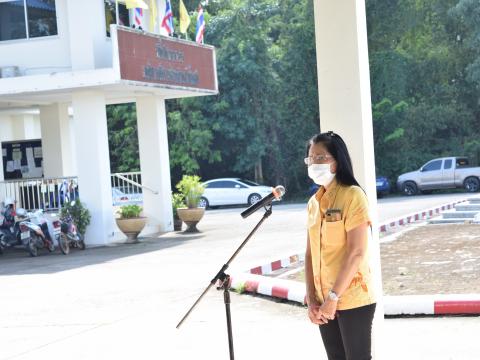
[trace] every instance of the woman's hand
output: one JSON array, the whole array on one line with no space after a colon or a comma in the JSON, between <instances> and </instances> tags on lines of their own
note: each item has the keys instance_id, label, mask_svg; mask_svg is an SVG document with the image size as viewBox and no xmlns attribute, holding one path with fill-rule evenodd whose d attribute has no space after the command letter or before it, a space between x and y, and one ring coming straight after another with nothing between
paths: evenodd
<instances>
[{"instance_id":1,"label":"woman's hand","mask_svg":"<svg viewBox=\"0 0 480 360\"><path fill-rule=\"evenodd\" d=\"M338 302L330 299L328 297L325 302L320 306L317 312L317 319L323 321L328 324L328 320L334 320Z\"/></svg>"},{"instance_id":2,"label":"woman's hand","mask_svg":"<svg viewBox=\"0 0 480 360\"><path fill-rule=\"evenodd\" d=\"M315 324L320 325L324 324L324 322L323 321L318 319L318 312L321 306L321 305L317 300L312 300L308 302L308 316L311 322Z\"/></svg>"}]
</instances>

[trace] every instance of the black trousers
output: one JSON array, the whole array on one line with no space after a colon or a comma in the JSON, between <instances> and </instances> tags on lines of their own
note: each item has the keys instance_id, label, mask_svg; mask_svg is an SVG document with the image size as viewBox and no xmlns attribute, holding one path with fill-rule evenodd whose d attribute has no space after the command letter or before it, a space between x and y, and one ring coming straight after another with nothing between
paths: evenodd
<instances>
[{"instance_id":1,"label":"black trousers","mask_svg":"<svg viewBox=\"0 0 480 360\"><path fill-rule=\"evenodd\" d=\"M375 310L376 304L369 305L347 310L342 310L338 311L334 320L331 320L326 324L319 326L321 335L327 354L329 360L371 360L371 337L372 323Z\"/></svg>"}]
</instances>

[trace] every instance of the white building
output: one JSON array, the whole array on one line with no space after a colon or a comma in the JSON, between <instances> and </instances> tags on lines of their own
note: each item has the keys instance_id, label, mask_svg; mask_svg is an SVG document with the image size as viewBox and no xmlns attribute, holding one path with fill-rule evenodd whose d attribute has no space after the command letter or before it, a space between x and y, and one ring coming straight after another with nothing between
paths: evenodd
<instances>
[{"instance_id":1,"label":"white building","mask_svg":"<svg viewBox=\"0 0 480 360\"><path fill-rule=\"evenodd\" d=\"M92 221L86 236L87 244L103 245L112 241L116 228L113 215L106 113L105 104L136 102L144 205L144 211L155 230L160 232L172 230L171 193L165 103L165 99L215 94L218 90L216 75L214 48L204 45L131 29L133 25L159 33L165 7L164 0L144 0L151 7L141 13L113 0L0 0L0 141L3 145L0 160L0 203L6 194L1 192L8 179L21 178L24 188L28 182L24 180L41 177L56 179L71 176L77 177L80 196L92 214ZM116 21L126 27L115 25Z\"/></svg>"}]
</instances>

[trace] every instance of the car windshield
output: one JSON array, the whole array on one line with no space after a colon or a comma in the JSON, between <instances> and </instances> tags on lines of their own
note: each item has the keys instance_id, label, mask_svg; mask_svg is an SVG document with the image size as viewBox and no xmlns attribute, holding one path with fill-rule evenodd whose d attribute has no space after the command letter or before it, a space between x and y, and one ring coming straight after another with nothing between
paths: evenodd
<instances>
[{"instance_id":1,"label":"car windshield","mask_svg":"<svg viewBox=\"0 0 480 360\"><path fill-rule=\"evenodd\" d=\"M252 186L260 186L260 185L252 181L243 179L239 179L238 181L247 185Z\"/></svg>"}]
</instances>

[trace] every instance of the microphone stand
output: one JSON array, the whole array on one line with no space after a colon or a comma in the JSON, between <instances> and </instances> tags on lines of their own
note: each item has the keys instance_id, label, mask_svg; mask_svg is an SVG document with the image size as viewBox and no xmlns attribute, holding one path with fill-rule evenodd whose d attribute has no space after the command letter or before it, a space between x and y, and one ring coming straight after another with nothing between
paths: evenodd
<instances>
[{"instance_id":1,"label":"microphone stand","mask_svg":"<svg viewBox=\"0 0 480 360\"><path fill-rule=\"evenodd\" d=\"M229 291L230 287L230 275L226 274L225 272L231 263L261 225L272 213L272 204L270 203L265 209L266 211L261 219L233 254L228 261L224 264L220 270L210 282L210 283L199 297L176 326L178 330L182 324L201 300L210 289L218 280L221 285L217 287L217 290L223 290L227 324L228 337L230 360L234 360L232 325L230 307L230 295Z\"/></svg>"}]
</instances>

